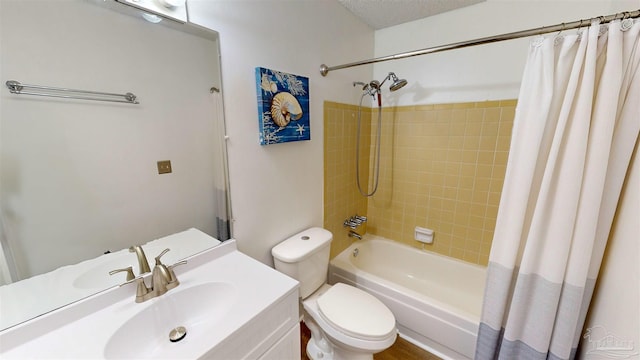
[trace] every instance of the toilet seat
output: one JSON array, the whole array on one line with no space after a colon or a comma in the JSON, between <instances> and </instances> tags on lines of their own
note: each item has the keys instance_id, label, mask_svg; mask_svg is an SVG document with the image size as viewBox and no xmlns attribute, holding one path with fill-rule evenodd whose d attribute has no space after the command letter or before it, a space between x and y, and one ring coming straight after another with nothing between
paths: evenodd
<instances>
[{"instance_id":1,"label":"toilet seat","mask_svg":"<svg viewBox=\"0 0 640 360\"><path fill-rule=\"evenodd\" d=\"M317 298L317 306L321 317L333 327L349 336L363 340L378 341L387 339L396 332L395 318L391 311L379 300L370 294L355 287L340 283L337 283Z\"/></svg>"}]
</instances>

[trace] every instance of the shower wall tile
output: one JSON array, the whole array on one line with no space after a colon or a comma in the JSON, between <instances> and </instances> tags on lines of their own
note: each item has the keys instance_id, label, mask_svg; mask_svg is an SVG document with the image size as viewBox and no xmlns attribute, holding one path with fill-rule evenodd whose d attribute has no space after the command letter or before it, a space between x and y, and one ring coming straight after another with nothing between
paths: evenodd
<instances>
[{"instance_id":1,"label":"shower wall tile","mask_svg":"<svg viewBox=\"0 0 640 360\"><path fill-rule=\"evenodd\" d=\"M341 223L355 212L368 215L367 231L412 246L422 248L422 244L414 240L415 225L435 230L434 244L424 246L425 249L474 263L487 265L507 160L516 100L494 101L383 108L379 183L378 192L368 199L360 195L355 185L355 144L358 106L325 102L325 209L324 226L333 232L332 257L352 243ZM372 183L375 139L377 132L377 109L364 109L362 116L367 119L362 145L371 148L361 154L361 178Z\"/></svg>"},{"instance_id":2,"label":"shower wall tile","mask_svg":"<svg viewBox=\"0 0 640 360\"><path fill-rule=\"evenodd\" d=\"M344 220L354 215L366 215L367 205L367 199L360 194L356 185L356 164L355 160L358 111L358 106L328 102L324 103L324 207L323 226L332 232L334 237L331 247L331 258L350 245L352 241L343 225ZM367 189L369 168L369 153L371 134L371 109L363 108L361 115L362 119L361 138L361 181L363 189Z\"/></svg>"}]
</instances>

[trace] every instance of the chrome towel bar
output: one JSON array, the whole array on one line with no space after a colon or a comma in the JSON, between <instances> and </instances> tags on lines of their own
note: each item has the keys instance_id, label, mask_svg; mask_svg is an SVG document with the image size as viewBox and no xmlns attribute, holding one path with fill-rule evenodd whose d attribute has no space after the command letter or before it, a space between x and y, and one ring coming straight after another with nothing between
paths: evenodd
<instances>
[{"instance_id":1,"label":"chrome towel bar","mask_svg":"<svg viewBox=\"0 0 640 360\"><path fill-rule=\"evenodd\" d=\"M71 89L46 86L23 84L14 80L8 80L6 85L10 92L14 94L32 95L39 96L64 98L75 99L90 100L139 104L137 97L132 93L120 94L101 92ZM25 89L30 89L41 90L39 91L25 91Z\"/></svg>"}]
</instances>

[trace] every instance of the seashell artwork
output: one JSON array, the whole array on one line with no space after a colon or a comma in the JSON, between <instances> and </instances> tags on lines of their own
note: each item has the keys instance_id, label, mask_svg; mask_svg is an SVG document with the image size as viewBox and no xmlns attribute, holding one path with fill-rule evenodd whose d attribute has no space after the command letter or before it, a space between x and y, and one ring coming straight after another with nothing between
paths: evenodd
<instances>
[{"instance_id":1,"label":"seashell artwork","mask_svg":"<svg viewBox=\"0 0 640 360\"><path fill-rule=\"evenodd\" d=\"M269 69L259 67L255 69L260 135L260 144L264 145L310 139L309 104L308 78Z\"/></svg>"},{"instance_id":2,"label":"seashell artwork","mask_svg":"<svg viewBox=\"0 0 640 360\"><path fill-rule=\"evenodd\" d=\"M299 103L293 95L287 92L280 92L273 97L271 104L271 113L272 119L279 127L285 127L292 120L299 120L303 115L302 109Z\"/></svg>"},{"instance_id":3,"label":"seashell artwork","mask_svg":"<svg viewBox=\"0 0 640 360\"><path fill-rule=\"evenodd\" d=\"M277 92L278 88L277 89L277 84L274 82L269 80L269 77L264 74L262 76L261 85L261 89L272 94Z\"/></svg>"}]
</instances>

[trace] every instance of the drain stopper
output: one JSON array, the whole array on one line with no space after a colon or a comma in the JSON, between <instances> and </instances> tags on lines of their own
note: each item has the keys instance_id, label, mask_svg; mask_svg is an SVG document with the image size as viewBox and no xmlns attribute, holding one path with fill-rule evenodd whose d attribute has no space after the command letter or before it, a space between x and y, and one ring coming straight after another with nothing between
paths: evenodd
<instances>
[{"instance_id":1,"label":"drain stopper","mask_svg":"<svg viewBox=\"0 0 640 360\"><path fill-rule=\"evenodd\" d=\"M178 342L182 340L186 336L187 332L185 327L181 326L180 326L171 330L169 336L169 340L172 342Z\"/></svg>"}]
</instances>

